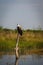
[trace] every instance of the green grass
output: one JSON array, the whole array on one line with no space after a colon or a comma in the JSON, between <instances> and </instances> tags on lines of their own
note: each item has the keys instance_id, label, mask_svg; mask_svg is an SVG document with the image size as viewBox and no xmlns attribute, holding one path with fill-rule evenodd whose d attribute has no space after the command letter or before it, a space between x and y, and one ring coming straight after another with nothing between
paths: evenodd
<instances>
[{"instance_id":1,"label":"green grass","mask_svg":"<svg viewBox=\"0 0 43 65\"><path fill-rule=\"evenodd\" d=\"M28 42L30 41L27 41L23 42L25 41L20 41L19 43L19 47L22 48L34 49L38 49L43 48L43 42L36 42L38 41L34 42L32 41Z\"/></svg>"},{"instance_id":2,"label":"green grass","mask_svg":"<svg viewBox=\"0 0 43 65\"><path fill-rule=\"evenodd\" d=\"M43 42L38 42L26 41L21 41L20 39L19 44L19 48L24 49L42 49L43 47ZM16 46L16 41L15 40L11 41L13 40L7 40L5 41L0 41L0 51L13 51Z\"/></svg>"},{"instance_id":3,"label":"green grass","mask_svg":"<svg viewBox=\"0 0 43 65\"><path fill-rule=\"evenodd\" d=\"M16 42L15 41L7 40L5 41L0 41L0 51L11 51L15 48Z\"/></svg>"}]
</instances>

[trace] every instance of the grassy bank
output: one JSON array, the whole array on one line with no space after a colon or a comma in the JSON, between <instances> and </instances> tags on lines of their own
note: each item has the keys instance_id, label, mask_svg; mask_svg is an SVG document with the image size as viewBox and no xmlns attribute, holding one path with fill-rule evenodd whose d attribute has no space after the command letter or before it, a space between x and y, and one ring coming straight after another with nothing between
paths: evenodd
<instances>
[{"instance_id":1,"label":"grassy bank","mask_svg":"<svg viewBox=\"0 0 43 65\"><path fill-rule=\"evenodd\" d=\"M23 34L20 38L19 45L19 47L21 50L26 49L32 50L33 49L43 49L43 31L41 30L23 30ZM0 29L0 51L13 51L15 47L16 43L17 35L17 31L16 30L6 29Z\"/></svg>"}]
</instances>

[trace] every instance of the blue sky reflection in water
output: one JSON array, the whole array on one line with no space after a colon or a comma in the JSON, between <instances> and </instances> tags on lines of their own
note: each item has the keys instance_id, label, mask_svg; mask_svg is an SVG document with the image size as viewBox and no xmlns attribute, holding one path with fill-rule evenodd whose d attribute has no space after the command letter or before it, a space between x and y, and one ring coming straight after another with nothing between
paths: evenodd
<instances>
[{"instance_id":1,"label":"blue sky reflection in water","mask_svg":"<svg viewBox=\"0 0 43 65\"><path fill-rule=\"evenodd\" d=\"M19 60L18 61L18 65L43 65L43 55L36 55L32 54L34 55L26 55L28 56L24 55L20 56ZM0 65L14 65L15 63L15 55L3 55L0 59Z\"/></svg>"},{"instance_id":2,"label":"blue sky reflection in water","mask_svg":"<svg viewBox=\"0 0 43 65\"><path fill-rule=\"evenodd\" d=\"M38 29L36 28L41 27L43 30L43 0L0 0L0 26L4 26L3 27L15 29L17 24L18 24L22 25L24 29L30 28L31 29Z\"/></svg>"}]
</instances>

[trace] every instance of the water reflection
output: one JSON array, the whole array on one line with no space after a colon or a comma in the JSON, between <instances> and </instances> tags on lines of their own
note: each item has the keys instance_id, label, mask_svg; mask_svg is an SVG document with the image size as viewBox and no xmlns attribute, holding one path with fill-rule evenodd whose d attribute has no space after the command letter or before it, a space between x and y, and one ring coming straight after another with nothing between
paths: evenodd
<instances>
[{"instance_id":1,"label":"water reflection","mask_svg":"<svg viewBox=\"0 0 43 65\"><path fill-rule=\"evenodd\" d=\"M20 56L20 58L18 60L18 65L43 65L43 55L31 54L33 55L24 55ZM0 65L15 65L15 59L16 59L15 55L7 55L9 54L0 56Z\"/></svg>"}]
</instances>

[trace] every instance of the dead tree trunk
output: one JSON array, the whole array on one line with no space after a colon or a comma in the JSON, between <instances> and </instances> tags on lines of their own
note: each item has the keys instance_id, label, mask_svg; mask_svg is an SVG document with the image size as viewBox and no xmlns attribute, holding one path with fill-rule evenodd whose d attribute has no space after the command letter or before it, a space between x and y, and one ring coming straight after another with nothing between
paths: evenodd
<instances>
[{"instance_id":1,"label":"dead tree trunk","mask_svg":"<svg viewBox=\"0 0 43 65\"><path fill-rule=\"evenodd\" d=\"M18 33L17 38L16 49L16 58L19 58L19 49L18 45L19 41L19 35Z\"/></svg>"},{"instance_id":2,"label":"dead tree trunk","mask_svg":"<svg viewBox=\"0 0 43 65\"><path fill-rule=\"evenodd\" d=\"M19 55L19 49L18 45L19 39L19 33L17 36L17 40L15 52L16 58L15 65L18 65L18 61Z\"/></svg>"}]
</instances>

